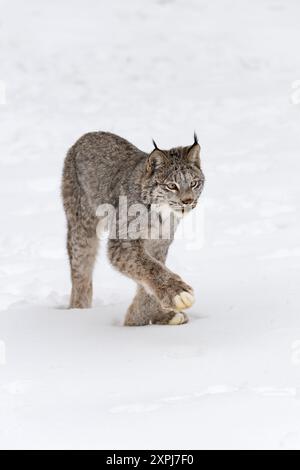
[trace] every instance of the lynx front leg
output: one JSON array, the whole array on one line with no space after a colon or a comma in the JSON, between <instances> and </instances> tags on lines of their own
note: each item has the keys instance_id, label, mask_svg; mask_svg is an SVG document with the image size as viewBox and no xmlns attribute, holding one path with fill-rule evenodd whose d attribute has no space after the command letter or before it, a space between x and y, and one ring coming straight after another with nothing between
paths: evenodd
<instances>
[{"instance_id":1,"label":"lynx front leg","mask_svg":"<svg viewBox=\"0 0 300 470\"><path fill-rule=\"evenodd\" d=\"M154 257L146 251L143 241L139 240L133 241L110 240L109 245L109 257L112 264L120 271L136 281L145 289L147 293L155 298L151 301L147 300L147 310L149 306L149 313L147 317L145 308L141 316L142 319L140 324L148 324L151 318L151 310L153 307L153 300L159 303L160 315L155 319L155 323L164 314L171 321L175 313L190 307L193 303L194 297L192 288L188 285L178 276L165 267L163 263ZM127 313L126 324L134 323L133 318L142 302L138 294ZM179 316L183 323L183 318Z\"/></svg>"},{"instance_id":2,"label":"lynx front leg","mask_svg":"<svg viewBox=\"0 0 300 470\"><path fill-rule=\"evenodd\" d=\"M127 311L124 324L126 326L142 326L151 324L170 325L178 325L189 322L186 314L182 312L168 311L162 309L159 303L154 296L147 294L143 287L139 286L132 303Z\"/></svg>"},{"instance_id":3,"label":"lynx front leg","mask_svg":"<svg viewBox=\"0 0 300 470\"><path fill-rule=\"evenodd\" d=\"M151 316L152 311L160 306L154 297L147 294L142 286L138 286L136 294L132 302L127 311L125 319L124 325L129 326L142 326L150 324L152 319Z\"/></svg>"}]
</instances>

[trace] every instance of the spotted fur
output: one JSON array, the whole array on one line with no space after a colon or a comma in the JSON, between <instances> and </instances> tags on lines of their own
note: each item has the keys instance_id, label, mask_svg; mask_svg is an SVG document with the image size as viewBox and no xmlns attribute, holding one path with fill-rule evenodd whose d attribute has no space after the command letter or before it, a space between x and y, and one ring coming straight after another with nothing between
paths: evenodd
<instances>
[{"instance_id":1,"label":"spotted fur","mask_svg":"<svg viewBox=\"0 0 300 470\"><path fill-rule=\"evenodd\" d=\"M71 270L72 290L70 302L70 308L89 308L92 303L92 281L93 269L98 249L97 227L99 228L97 210L101 204L111 204L119 214L119 196L127 196L128 204L144 204L150 211L153 204L164 209L164 215L170 210L174 216L174 229L168 239L147 239L138 232L136 239L110 238L108 244L108 257L114 267L137 283L137 293L127 312L125 325L145 325L150 323L169 324L179 324L187 321L186 315L177 317L172 321L177 312L190 306L193 301L193 289L165 266L166 257L181 215L185 211L193 209L196 205L204 185L204 177L200 163L200 148L196 135L191 146L161 150L154 141L154 149L149 153L143 152L124 139L114 134L103 132L93 132L82 136L68 151L64 165L62 184L62 194L67 223L67 245Z\"/></svg>"}]
</instances>

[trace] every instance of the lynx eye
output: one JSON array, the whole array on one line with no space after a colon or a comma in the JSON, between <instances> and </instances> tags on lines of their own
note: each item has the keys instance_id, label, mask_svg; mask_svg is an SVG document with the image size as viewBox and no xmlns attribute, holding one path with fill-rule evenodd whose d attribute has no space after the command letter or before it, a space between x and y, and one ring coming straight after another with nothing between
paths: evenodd
<instances>
[{"instance_id":1,"label":"lynx eye","mask_svg":"<svg viewBox=\"0 0 300 470\"><path fill-rule=\"evenodd\" d=\"M200 181L198 180L196 180L192 182L191 185L192 188L196 188L200 185Z\"/></svg>"},{"instance_id":2,"label":"lynx eye","mask_svg":"<svg viewBox=\"0 0 300 470\"><path fill-rule=\"evenodd\" d=\"M176 183L168 183L170 184L166 184L166 188L169 190L174 191L178 190L178 187Z\"/></svg>"}]
</instances>

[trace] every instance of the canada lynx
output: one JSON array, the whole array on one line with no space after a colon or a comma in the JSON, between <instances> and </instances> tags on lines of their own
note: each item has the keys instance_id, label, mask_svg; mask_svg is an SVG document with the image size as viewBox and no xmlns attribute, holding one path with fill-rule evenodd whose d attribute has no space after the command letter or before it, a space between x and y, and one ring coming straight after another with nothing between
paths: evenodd
<instances>
[{"instance_id":1,"label":"canada lynx","mask_svg":"<svg viewBox=\"0 0 300 470\"><path fill-rule=\"evenodd\" d=\"M81 137L69 150L64 163L62 187L63 202L68 225L67 244L71 270L72 287L70 308L89 308L92 302L92 276L99 240L98 234L103 217L99 215L99 208L109 205L115 208L117 228L112 237L112 223L107 227L110 231L108 243L108 256L111 263L116 269L137 282L137 292L127 312L124 325L171 324L180 324L188 321L186 314L182 312L194 303L193 289L165 266L168 249L174 237L174 233L182 215L195 207L204 185L204 176L200 166L200 148L196 134L192 146L160 150L153 140L154 148L150 154L146 154L121 137L107 132L92 132ZM157 218L141 219L135 229L130 231L129 226L133 218L132 214L123 220L121 216L120 198L127 198L127 207L144 205L146 215L158 214ZM172 220L168 237L161 235L166 218ZM148 235L154 225L158 230L158 236L152 237Z\"/></svg>"}]
</instances>

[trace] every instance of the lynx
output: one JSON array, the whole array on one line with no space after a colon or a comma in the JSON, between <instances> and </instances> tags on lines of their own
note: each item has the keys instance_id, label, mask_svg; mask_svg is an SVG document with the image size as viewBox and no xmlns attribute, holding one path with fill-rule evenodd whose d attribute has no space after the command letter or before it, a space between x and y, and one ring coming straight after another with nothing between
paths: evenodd
<instances>
[{"instance_id":1,"label":"lynx","mask_svg":"<svg viewBox=\"0 0 300 470\"><path fill-rule=\"evenodd\" d=\"M165 264L169 247L173 240L175 231L182 217L196 206L204 185L205 178L200 165L200 146L195 133L193 145L161 150L153 140L154 148L149 154L140 150L123 138L108 132L92 132L84 135L69 149L64 164L62 186L62 197L67 220L67 248L70 262L72 286L70 308L90 308L92 303L92 275L99 242L99 230L106 228L110 231L108 238L108 257L113 267L137 283L137 292L125 316L125 325L134 326L153 324L177 325L188 322L188 318L184 311L194 303L193 289L176 274L167 268ZM123 221L121 216L120 197L127 199L127 208L137 204L145 208L144 215L156 214L158 217L140 219L135 230L128 228L135 217L131 215ZM105 228L103 224L103 215L99 216L99 208L108 205L115 209L116 224L108 222ZM166 219L171 221L168 237L161 235ZM154 228L158 229L158 236L154 237L149 236L149 230ZM117 224L117 228L112 237L112 226Z\"/></svg>"}]
</instances>

